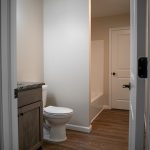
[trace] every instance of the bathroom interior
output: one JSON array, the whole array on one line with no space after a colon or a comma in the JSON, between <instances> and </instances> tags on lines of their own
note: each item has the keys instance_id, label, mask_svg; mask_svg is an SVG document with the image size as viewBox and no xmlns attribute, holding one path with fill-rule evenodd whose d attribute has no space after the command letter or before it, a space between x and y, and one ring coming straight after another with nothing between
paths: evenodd
<instances>
[{"instance_id":1,"label":"bathroom interior","mask_svg":"<svg viewBox=\"0 0 150 150\"><path fill-rule=\"evenodd\" d=\"M92 123L97 116L105 109L110 109L109 102L109 32L110 28L130 27L130 21L129 2L126 6L123 0L121 5L127 7L121 11L113 11L109 7L117 7L108 0L91 0L91 2L85 0L82 1L78 0L17 0L17 78L18 82L39 82L47 84L47 101L46 106L51 106L66 107L73 110L73 114L70 120L66 125L67 129L88 133L90 133L92 129ZM100 13L96 10L101 10ZM91 3L91 11L90 8L90 4Z\"/></svg>"}]
</instances>

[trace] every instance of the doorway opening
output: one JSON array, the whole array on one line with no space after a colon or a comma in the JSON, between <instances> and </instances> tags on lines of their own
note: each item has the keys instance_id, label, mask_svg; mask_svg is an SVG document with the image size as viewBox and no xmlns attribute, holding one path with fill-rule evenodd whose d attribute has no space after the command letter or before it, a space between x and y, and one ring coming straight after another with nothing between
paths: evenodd
<instances>
[{"instance_id":1,"label":"doorway opening","mask_svg":"<svg viewBox=\"0 0 150 150\"><path fill-rule=\"evenodd\" d=\"M130 73L130 0L125 1L123 0L111 0L113 1L105 0L107 1L99 0L92 0L91 3L91 62L91 122L99 115L103 115L104 109L106 109L112 113L120 111L119 113L127 114L129 119L129 100L130 95L129 91ZM128 148L128 134L126 134L126 145ZM123 120L118 120L118 124L123 123ZM93 95L95 95L95 101L93 101ZM126 125L128 130L129 121ZM99 97L97 96L102 95Z\"/></svg>"},{"instance_id":2,"label":"doorway opening","mask_svg":"<svg viewBox=\"0 0 150 150\"><path fill-rule=\"evenodd\" d=\"M104 87L103 86L104 91L103 92L105 96L105 92L106 90L104 89L107 89L105 84L106 80L105 79L107 75L108 78L109 74L106 74L106 76L105 75L104 73L104 84L103 83ZM106 56L104 53L104 65L105 65L109 66L107 60L106 62L107 58L106 60ZM138 44L136 43L137 41L137 36L136 38L133 45L134 47L134 43L137 47ZM107 69L105 68L104 68L104 72L105 74L108 70L108 67ZM108 92L105 98L107 101L108 102ZM107 107L108 105L107 106L108 103L104 103L104 106ZM138 38L140 37L141 39L141 36L139 36L141 33L139 33L138 36ZM134 5L136 5L135 7L136 7L138 6L134 3L134 2L133 0ZM134 23L138 23L136 21L136 19ZM106 51L106 55L107 53L108 54L108 51ZM141 6L142 8L143 10L143 5ZM104 49L105 47L105 42L104 44ZM133 143L134 141L134 136L133 138ZM111 28L113 27L115 26L111 26ZM138 31L134 31L135 33ZM139 2L138 5L139 7ZM103 7L105 8L104 5ZM111 20L110 18L109 21ZM107 70L106 72L105 69ZM141 16L143 16L142 14ZM142 1L141 2L142 4ZM114 3L114 5L115 5L115 4ZM113 6L113 5L112 4L112 6ZM118 8L118 5L117 6ZM121 7L120 6L120 8L121 8ZM136 13L137 13L137 12L136 11ZM115 20L115 19L114 18L114 20ZM139 18L139 20L140 20L140 19ZM141 20L142 20L142 19L141 18ZM96 22L97 22L97 21L96 20ZM139 21L138 22L139 24ZM139 27L138 26L138 28L139 28ZM105 30L104 29L104 31L105 31ZM108 82L108 81L107 80L107 82ZM136 44L137 44L137 45L136 45ZM108 56L108 55L107 55L107 56Z\"/></svg>"},{"instance_id":3,"label":"doorway opening","mask_svg":"<svg viewBox=\"0 0 150 150\"><path fill-rule=\"evenodd\" d=\"M123 27L119 28L110 28L109 33L109 104L110 108L121 109L125 110L129 110L129 106L130 92L129 94L130 86L130 28L128 27Z\"/></svg>"}]
</instances>

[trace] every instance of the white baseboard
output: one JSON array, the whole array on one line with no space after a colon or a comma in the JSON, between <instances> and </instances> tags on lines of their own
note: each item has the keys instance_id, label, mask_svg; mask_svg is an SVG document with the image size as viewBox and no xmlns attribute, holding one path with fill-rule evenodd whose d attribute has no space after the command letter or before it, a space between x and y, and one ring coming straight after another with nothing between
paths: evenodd
<instances>
[{"instance_id":1,"label":"white baseboard","mask_svg":"<svg viewBox=\"0 0 150 150\"><path fill-rule=\"evenodd\" d=\"M90 133L92 129L92 125L88 126L90 127L76 125L70 124L66 124L66 129L68 129L82 132L89 133ZM95 120L100 113L105 109L111 109L109 105L103 105L102 109L98 112L96 116L91 120L91 123Z\"/></svg>"},{"instance_id":2,"label":"white baseboard","mask_svg":"<svg viewBox=\"0 0 150 150\"><path fill-rule=\"evenodd\" d=\"M103 105L103 109L111 109L109 105Z\"/></svg>"},{"instance_id":3,"label":"white baseboard","mask_svg":"<svg viewBox=\"0 0 150 150\"><path fill-rule=\"evenodd\" d=\"M90 133L92 129L92 125L91 125L88 127L75 125L70 124L66 124L66 128L72 130L83 132L88 133Z\"/></svg>"}]
</instances>

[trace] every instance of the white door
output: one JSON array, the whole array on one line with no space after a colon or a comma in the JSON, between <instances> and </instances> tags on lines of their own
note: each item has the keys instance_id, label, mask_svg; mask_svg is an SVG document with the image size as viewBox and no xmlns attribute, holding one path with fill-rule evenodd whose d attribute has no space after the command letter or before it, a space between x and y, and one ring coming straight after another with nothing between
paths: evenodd
<instances>
[{"instance_id":1,"label":"white door","mask_svg":"<svg viewBox=\"0 0 150 150\"><path fill-rule=\"evenodd\" d=\"M137 74L138 70L137 69L137 62L139 57L141 57L145 56L145 20L146 0L130 0L131 8L131 12L130 10L131 16L131 28L130 26L131 32L131 63L130 78L131 82L130 99L130 111L129 130L129 150L144 150L144 111L145 91L145 79L139 78Z\"/></svg>"},{"instance_id":2,"label":"white door","mask_svg":"<svg viewBox=\"0 0 150 150\"><path fill-rule=\"evenodd\" d=\"M111 68L111 108L121 109L125 109L128 110L129 108L129 88L125 88L127 87L124 85L129 85L130 75L130 32L128 28L119 28L117 29L111 29L110 32L110 42L111 48L110 46L111 56L111 64L110 62Z\"/></svg>"}]
</instances>

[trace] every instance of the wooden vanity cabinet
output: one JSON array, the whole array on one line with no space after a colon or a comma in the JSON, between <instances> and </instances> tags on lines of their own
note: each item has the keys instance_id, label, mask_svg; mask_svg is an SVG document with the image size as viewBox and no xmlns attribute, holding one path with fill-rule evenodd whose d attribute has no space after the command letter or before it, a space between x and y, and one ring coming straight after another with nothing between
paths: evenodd
<instances>
[{"instance_id":1,"label":"wooden vanity cabinet","mask_svg":"<svg viewBox=\"0 0 150 150\"><path fill-rule=\"evenodd\" d=\"M42 97L42 88L35 88L37 89L32 89L18 92L18 118L19 136L19 150L38 150L42 149L42 135L43 131L42 126L43 116Z\"/></svg>"}]
</instances>

